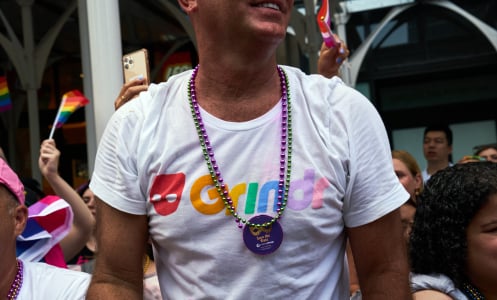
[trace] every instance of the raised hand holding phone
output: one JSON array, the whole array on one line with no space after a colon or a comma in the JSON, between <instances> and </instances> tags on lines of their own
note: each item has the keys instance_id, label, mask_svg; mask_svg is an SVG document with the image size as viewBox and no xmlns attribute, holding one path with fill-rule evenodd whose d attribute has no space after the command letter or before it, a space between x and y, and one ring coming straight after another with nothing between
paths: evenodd
<instances>
[{"instance_id":1,"label":"raised hand holding phone","mask_svg":"<svg viewBox=\"0 0 497 300\"><path fill-rule=\"evenodd\" d=\"M150 76L148 60L148 53L146 49L140 49L140 50L126 54L122 57L122 61L124 74L124 84L121 89L119 94L114 103L115 109L116 110L124 104L138 95L139 93L148 89L149 80Z\"/></svg>"},{"instance_id":2,"label":"raised hand holding phone","mask_svg":"<svg viewBox=\"0 0 497 300\"><path fill-rule=\"evenodd\" d=\"M144 48L127 54L123 56L122 60L124 75L124 79L125 83L129 82L136 79L144 79L146 84L149 84L149 79L150 75L148 59L148 50Z\"/></svg>"}]
</instances>

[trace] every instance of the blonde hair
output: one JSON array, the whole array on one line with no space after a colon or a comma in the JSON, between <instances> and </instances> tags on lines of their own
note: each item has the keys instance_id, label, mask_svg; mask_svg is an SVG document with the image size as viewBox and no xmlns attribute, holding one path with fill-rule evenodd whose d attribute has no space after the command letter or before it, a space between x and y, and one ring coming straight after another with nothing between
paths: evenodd
<instances>
[{"instance_id":1,"label":"blonde hair","mask_svg":"<svg viewBox=\"0 0 497 300\"><path fill-rule=\"evenodd\" d=\"M393 150L392 153L392 158L397 159L401 161L405 164L412 176L416 176L418 173L421 177L421 170L415 158L408 152L404 150ZM421 193L423 189L423 183L421 180L421 185L418 192Z\"/></svg>"}]
</instances>

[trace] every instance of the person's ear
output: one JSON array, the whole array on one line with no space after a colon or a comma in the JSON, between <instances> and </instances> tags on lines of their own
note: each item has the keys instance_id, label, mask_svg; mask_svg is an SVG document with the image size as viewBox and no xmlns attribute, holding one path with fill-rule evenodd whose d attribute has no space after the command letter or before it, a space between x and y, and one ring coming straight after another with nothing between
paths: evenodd
<instances>
[{"instance_id":1,"label":"person's ear","mask_svg":"<svg viewBox=\"0 0 497 300\"><path fill-rule=\"evenodd\" d=\"M188 14L197 6L197 1L195 0L178 0L178 2L183 11Z\"/></svg>"},{"instance_id":2,"label":"person's ear","mask_svg":"<svg viewBox=\"0 0 497 300\"><path fill-rule=\"evenodd\" d=\"M28 210L26 206L24 205L18 205L15 209L14 213L15 223L15 235L18 236L23 232L26 226L28 215Z\"/></svg>"}]
</instances>

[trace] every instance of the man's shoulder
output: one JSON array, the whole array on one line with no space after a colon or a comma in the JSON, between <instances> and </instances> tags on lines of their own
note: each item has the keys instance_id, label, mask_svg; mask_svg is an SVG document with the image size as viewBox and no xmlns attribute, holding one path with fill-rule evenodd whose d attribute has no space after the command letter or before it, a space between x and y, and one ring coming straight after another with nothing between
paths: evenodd
<instances>
[{"instance_id":1,"label":"man's shoulder","mask_svg":"<svg viewBox=\"0 0 497 300\"><path fill-rule=\"evenodd\" d=\"M193 70L189 70L172 76L166 81L158 83L151 83L146 91L141 92L136 100L131 101L115 112L115 115L121 115L121 118L134 118L131 116L142 116L138 119L145 117L143 116L150 114L154 115L165 105L179 99L178 95L187 95L186 90L190 76Z\"/></svg>"}]
</instances>

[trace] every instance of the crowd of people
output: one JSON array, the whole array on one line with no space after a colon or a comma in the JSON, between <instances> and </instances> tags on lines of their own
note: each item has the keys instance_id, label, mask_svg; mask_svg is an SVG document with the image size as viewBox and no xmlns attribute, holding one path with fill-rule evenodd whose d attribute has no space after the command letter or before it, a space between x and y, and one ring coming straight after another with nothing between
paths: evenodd
<instances>
[{"instance_id":1,"label":"crowd of people","mask_svg":"<svg viewBox=\"0 0 497 300\"><path fill-rule=\"evenodd\" d=\"M369 100L343 83L337 74L340 66L349 53L343 42L332 48L322 46L318 69L321 75L307 75L298 69L276 64L276 48L285 36L293 1L255 4L221 0L209 1L178 0L180 5L190 18L197 38L199 65L160 84L144 85L141 79L124 84L114 103L116 110L101 139L91 180L77 188L71 187L58 173L60 153L53 139L41 142L39 163L40 171L57 196L69 204L72 210L71 229L57 245L58 252L37 262L25 261L17 257L16 241L26 228L29 218L23 183L2 157L0 164L0 299L284 299L497 299L497 144L477 147L474 154L452 163L452 132L447 125L426 126L423 145L427 166L422 172L417 161L408 151L390 148L386 131L379 115ZM49 265L54 255L63 260L64 266Z\"/></svg>"}]
</instances>

